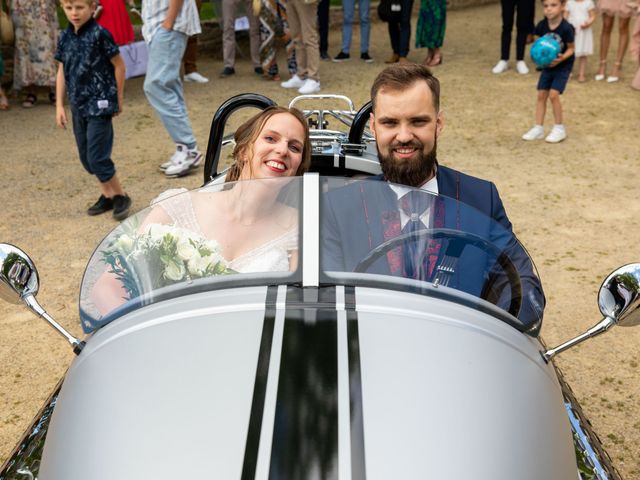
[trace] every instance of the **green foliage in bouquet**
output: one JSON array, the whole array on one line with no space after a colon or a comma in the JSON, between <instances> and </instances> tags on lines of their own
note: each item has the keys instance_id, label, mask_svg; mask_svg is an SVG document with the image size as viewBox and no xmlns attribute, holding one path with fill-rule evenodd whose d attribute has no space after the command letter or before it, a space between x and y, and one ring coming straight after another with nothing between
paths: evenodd
<instances>
[{"instance_id":1,"label":"green foliage in bouquet","mask_svg":"<svg viewBox=\"0 0 640 480\"><path fill-rule=\"evenodd\" d=\"M174 226L157 224L150 225L142 234L133 222L123 224L119 233L102 253L103 261L110 267L109 271L117 277L128 294L128 299L136 298L142 294L172 284L191 281L195 279L215 275L228 275L236 272L228 267L220 252L220 248L217 242L205 238L192 231Z\"/></svg>"}]
</instances>

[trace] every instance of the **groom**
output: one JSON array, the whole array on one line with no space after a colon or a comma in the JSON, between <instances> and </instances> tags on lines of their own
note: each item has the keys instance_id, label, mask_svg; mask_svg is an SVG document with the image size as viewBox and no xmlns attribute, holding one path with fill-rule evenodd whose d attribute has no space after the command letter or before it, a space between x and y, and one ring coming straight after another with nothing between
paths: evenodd
<instances>
[{"instance_id":1,"label":"groom","mask_svg":"<svg viewBox=\"0 0 640 480\"><path fill-rule=\"evenodd\" d=\"M323 205L326 224L323 230L323 268L327 270L352 271L372 249L403 232L414 215L400 206L406 193L400 185L405 185L441 196L415 214L424 222L423 227L455 229L473 233L506 251L519 272L522 285L522 307L518 317L531 334L539 332L545 300L541 285L527 254L517 241L497 190L493 183L470 176L439 164L436 155L437 141L444 128L444 117L439 108L440 83L425 66L414 64L398 64L384 69L376 78L371 89L372 110L369 127L375 138L383 175L372 179L396 184L386 188L379 183L366 181L332 191L325 196ZM440 241L431 239L420 247L425 266L408 266L397 248L387 252L367 271L433 281L442 258L450 249L440 249ZM495 258L478 249L466 247L459 256L453 287L479 297L488 272L492 271ZM406 244L401 247L405 258L408 248Z\"/></svg>"}]
</instances>

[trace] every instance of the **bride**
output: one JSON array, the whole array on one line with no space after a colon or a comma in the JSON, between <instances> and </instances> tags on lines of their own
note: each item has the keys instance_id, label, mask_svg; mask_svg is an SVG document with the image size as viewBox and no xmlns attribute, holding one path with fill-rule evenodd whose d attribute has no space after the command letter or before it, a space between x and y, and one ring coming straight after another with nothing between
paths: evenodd
<instances>
[{"instance_id":1,"label":"bride","mask_svg":"<svg viewBox=\"0 0 640 480\"><path fill-rule=\"evenodd\" d=\"M224 185L211 185L189 193L186 189L174 189L162 194L152 202L152 208L137 230L143 234L151 232L157 225L165 225L195 233L195 237L215 241L226 268L239 273L286 271L295 271L298 263L298 210L282 202L287 190L292 190L291 177L302 175L309 167L311 159L311 147L306 119L299 110L275 106L265 109L240 126L234 136L236 144L233 153L233 163L227 174ZM91 301L100 313L104 315L131 297L112 271L106 272L99 277L91 290ZM144 291L150 286L141 285Z\"/></svg>"},{"instance_id":2,"label":"bride","mask_svg":"<svg viewBox=\"0 0 640 480\"><path fill-rule=\"evenodd\" d=\"M206 238L215 240L220 246L222 255L230 269L241 273L295 270L297 266L298 210L278 201L279 192L289 181L285 178L302 175L310 165L310 146L308 128L305 118L299 110L280 107L269 107L240 126L234 136L236 144L233 153L234 162L225 179L226 183L238 181L231 188L209 192L207 188L167 198L166 193L153 202L155 206L142 225L143 229L152 224L169 224L189 229ZM263 179L263 181L241 182L254 179ZM176 190L167 193L174 196Z\"/></svg>"}]
</instances>

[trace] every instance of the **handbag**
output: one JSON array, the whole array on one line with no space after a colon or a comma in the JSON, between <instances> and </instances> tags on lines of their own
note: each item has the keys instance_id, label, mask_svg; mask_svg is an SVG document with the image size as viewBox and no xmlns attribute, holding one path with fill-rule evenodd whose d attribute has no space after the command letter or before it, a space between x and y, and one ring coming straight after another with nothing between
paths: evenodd
<instances>
[{"instance_id":1,"label":"handbag","mask_svg":"<svg viewBox=\"0 0 640 480\"><path fill-rule=\"evenodd\" d=\"M402 14L402 4L401 0L380 0L377 11L379 17L381 21L389 23L392 22L400 22Z\"/></svg>"},{"instance_id":2,"label":"handbag","mask_svg":"<svg viewBox=\"0 0 640 480\"><path fill-rule=\"evenodd\" d=\"M126 68L125 78L127 79L139 76L144 76L147 70L148 56L147 44L143 41L139 41L120 46L120 53L124 61Z\"/></svg>"},{"instance_id":3,"label":"handbag","mask_svg":"<svg viewBox=\"0 0 640 480\"><path fill-rule=\"evenodd\" d=\"M0 43L8 46L14 45L15 38L14 33L13 24L11 19L9 15L4 11L0 9Z\"/></svg>"}]
</instances>

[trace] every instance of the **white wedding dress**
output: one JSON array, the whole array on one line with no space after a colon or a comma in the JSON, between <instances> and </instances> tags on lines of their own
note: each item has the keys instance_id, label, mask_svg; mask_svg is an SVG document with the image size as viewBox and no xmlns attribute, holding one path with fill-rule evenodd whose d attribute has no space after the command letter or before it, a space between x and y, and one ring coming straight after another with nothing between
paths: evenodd
<instances>
[{"instance_id":1,"label":"white wedding dress","mask_svg":"<svg viewBox=\"0 0 640 480\"><path fill-rule=\"evenodd\" d=\"M289 259L291 252L298 249L298 231L297 226L276 238L227 262L229 268L241 273L269 272L290 270ZM164 192L151 202L151 206L158 206L163 209L172 220L175 226L187 229L206 237L202 231L195 212L190 194L186 193L188 189L174 189Z\"/></svg>"}]
</instances>

